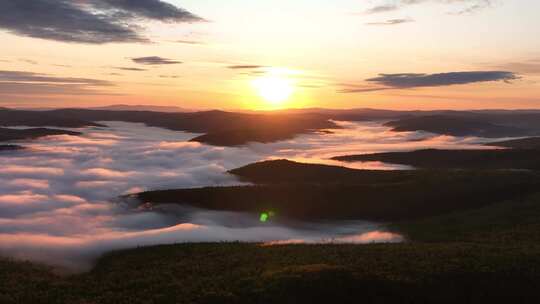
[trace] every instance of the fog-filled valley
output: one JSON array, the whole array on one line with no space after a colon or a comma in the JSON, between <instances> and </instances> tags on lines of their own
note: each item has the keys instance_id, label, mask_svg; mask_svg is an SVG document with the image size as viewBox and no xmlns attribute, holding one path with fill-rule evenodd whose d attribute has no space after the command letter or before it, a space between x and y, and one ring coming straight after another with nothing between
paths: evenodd
<instances>
[{"instance_id":1,"label":"fog-filled valley","mask_svg":"<svg viewBox=\"0 0 540 304\"><path fill-rule=\"evenodd\" d=\"M474 137L458 137L421 132L394 132L382 122L336 122L338 128L312 133L298 135L291 139L269 143L255 143L234 147L213 146L190 141L199 134L149 127L139 123L113 122L99 122L100 126L62 129L81 133L54 135L8 143L23 146L24 150L8 150L0 152L0 252L4 255L78 269L87 269L97 257L110 250L157 244L190 242L233 241L292 243L307 242L346 242L361 243L402 241L403 237L390 231L383 223L376 223L359 218L355 221L306 222L283 219L261 223L258 213L208 211L171 205L146 208L140 202L123 195L152 190L241 185L248 184L226 171L263 160L286 159L301 162L344 166L349 168L385 170L408 169L412 167L376 162L341 162L330 158L350 154L396 151L410 151L425 148L454 149L493 149L482 144L491 140ZM24 125L12 129L25 129Z\"/></svg>"}]
</instances>

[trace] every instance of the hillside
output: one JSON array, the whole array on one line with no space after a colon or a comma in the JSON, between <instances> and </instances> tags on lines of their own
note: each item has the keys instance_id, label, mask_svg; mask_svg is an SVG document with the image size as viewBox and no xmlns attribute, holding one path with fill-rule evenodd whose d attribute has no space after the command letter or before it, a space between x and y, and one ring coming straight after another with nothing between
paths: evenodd
<instances>
[{"instance_id":1,"label":"hillside","mask_svg":"<svg viewBox=\"0 0 540 304\"><path fill-rule=\"evenodd\" d=\"M525 169L540 170L540 155L539 151L530 149L508 150L504 149L494 150L447 150L427 149L408 152L393 152L369 154L353 155L334 157L335 160L352 162L357 161L378 161L388 163L406 165L412 166L417 168L432 169ZM508 143L507 145L519 146L520 145L526 145L529 143Z\"/></svg>"},{"instance_id":2,"label":"hillside","mask_svg":"<svg viewBox=\"0 0 540 304\"><path fill-rule=\"evenodd\" d=\"M8 141L28 139L33 139L42 137L46 136L57 135L70 135L77 136L82 134L78 132L64 130L43 128L20 129L0 128L0 141Z\"/></svg>"},{"instance_id":3,"label":"hillside","mask_svg":"<svg viewBox=\"0 0 540 304\"><path fill-rule=\"evenodd\" d=\"M149 126L173 130L204 134L192 140L213 145L232 146L242 145L251 142L270 142L289 139L299 134L314 132L338 126L331 120L357 121L394 119L386 124L396 131L423 131L458 136L504 137L531 136L540 133L540 113L533 111L404 111L394 111L367 109L337 110L314 109L308 110L290 110L270 112L236 112L214 111L192 112L161 112L123 109L133 109L133 107L112 107L107 110L73 109L65 109L36 111L0 109L0 126L24 126L85 127L89 126L106 127L98 122L117 121L143 123Z\"/></svg>"},{"instance_id":4,"label":"hillside","mask_svg":"<svg viewBox=\"0 0 540 304\"><path fill-rule=\"evenodd\" d=\"M336 166L300 163L283 159L279 160L264 161L251 164L228 171L244 181L256 183L338 183L378 183L401 182L416 174L411 171L401 171L359 170Z\"/></svg>"},{"instance_id":5,"label":"hillside","mask_svg":"<svg viewBox=\"0 0 540 304\"><path fill-rule=\"evenodd\" d=\"M68 127L105 126L96 122L119 121L137 123L143 123L149 126L194 133L204 133L208 136L198 137L193 140L205 143L230 146L245 144L252 141L257 142L264 142L288 139L302 133L306 133L329 128L337 128L335 124L323 116L311 114L253 114L213 111L186 113L171 113L144 111L117 111L70 109L60 109L62 110L36 111L0 110L0 124L6 126L17 126L21 125L34 126L47 126Z\"/></svg>"},{"instance_id":6,"label":"hillside","mask_svg":"<svg viewBox=\"0 0 540 304\"><path fill-rule=\"evenodd\" d=\"M474 136L492 138L501 137L524 136L538 131L519 127L497 124L490 122L490 117L471 117L452 115L430 115L428 116L423 116L410 118L406 118L389 122L385 125L393 128L392 130L397 132L416 131L424 131L438 134L442 134L456 136Z\"/></svg>"},{"instance_id":7,"label":"hillside","mask_svg":"<svg viewBox=\"0 0 540 304\"><path fill-rule=\"evenodd\" d=\"M53 111L30 111L20 110L0 109L0 126L6 126L4 127L15 126L44 127L76 128L92 126L103 126L103 125L87 120L71 117L68 115L55 115Z\"/></svg>"},{"instance_id":8,"label":"hillside","mask_svg":"<svg viewBox=\"0 0 540 304\"><path fill-rule=\"evenodd\" d=\"M488 146L493 146L510 148L515 149L533 149L540 150L540 137L528 137L530 138L526 138L511 140L494 142L486 144Z\"/></svg>"},{"instance_id":9,"label":"hillside","mask_svg":"<svg viewBox=\"0 0 540 304\"><path fill-rule=\"evenodd\" d=\"M0 145L0 152L3 151L11 151L20 150L24 149L24 147L16 145Z\"/></svg>"},{"instance_id":10,"label":"hillside","mask_svg":"<svg viewBox=\"0 0 540 304\"><path fill-rule=\"evenodd\" d=\"M277 141L290 139L299 134L304 134L316 132L320 129L318 128L308 128L305 126L300 124L296 125L290 125L280 124L271 128L264 126L253 126L246 129L241 129L218 131L214 131L194 138L189 141L219 146L240 146L250 142L269 143Z\"/></svg>"},{"instance_id":11,"label":"hillside","mask_svg":"<svg viewBox=\"0 0 540 304\"><path fill-rule=\"evenodd\" d=\"M383 171L366 171L319 165L312 165L281 161L269 161L230 171L234 174L239 174L244 180L264 184L252 186L228 187L216 187L193 189L182 189L144 192L135 196L142 202L156 205L173 203L193 206L206 209L250 212L255 214L272 211L281 219L293 218L307 220L330 220L345 219L395 221L408 220L485 206L504 200L518 198L536 191L540 185L540 176L535 172L499 171L474 171L470 170L456 171L407 171L403 172ZM290 174L284 175L275 175L287 169Z\"/></svg>"}]
</instances>

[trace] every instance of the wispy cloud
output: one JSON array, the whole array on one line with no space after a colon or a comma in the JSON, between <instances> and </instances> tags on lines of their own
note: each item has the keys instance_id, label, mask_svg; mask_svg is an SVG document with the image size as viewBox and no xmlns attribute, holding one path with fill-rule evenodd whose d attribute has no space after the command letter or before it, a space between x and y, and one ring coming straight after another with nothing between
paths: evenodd
<instances>
[{"instance_id":1,"label":"wispy cloud","mask_svg":"<svg viewBox=\"0 0 540 304\"><path fill-rule=\"evenodd\" d=\"M496 68L510 70L518 72L521 74L540 74L540 60L527 60L529 61L515 62L511 62L505 63L498 65L496 65Z\"/></svg>"},{"instance_id":2,"label":"wispy cloud","mask_svg":"<svg viewBox=\"0 0 540 304\"><path fill-rule=\"evenodd\" d=\"M149 40L141 35L141 20L153 20L178 23L203 21L203 19L181 8L160 0L144 0L130 1L108 0L88 0L82 1L60 0L34 0L30 1L10 0L1 0L0 5L0 27L14 34L23 36L68 42L99 44L114 42L143 42Z\"/></svg>"},{"instance_id":3,"label":"wispy cloud","mask_svg":"<svg viewBox=\"0 0 540 304\"><path fill-rule=\"evenodd\" d=\"M343 87L337 91L340 93L367 93L371 92L387 90L392 89L383 87L370 85L360 84L342 84L341 87Z\"/></svg>"},{"instance_id":4,"label":"wispy cloud","mask_svg":"<svg viewBox=\"0 0 540 304\"><path fill-rule=\"evenodd\" d=\"M20 58L19 61L22 62L33 65L37 65L38 63L37 61L29 59L24 58Z\"/></svg>"},{"instance_id":5,"label":"wispy cloud","mask_svg":"<svg viewBox=\"0 0 540 304\"><path fill-rule=\"evenodd\" d=\"M204 45L205 43L201 41L191 40L178 40L174 41L174 42L182 44L197 45Z\"/></svg>"},{"instance_id":6,"label":"wispy cloud","mask_svg":"<svg viewBox=\"0 0 540 304\"><path fill-rule=\"evenodd\" d=\"M482 10L490 7L494 4L492 0L479 0L477 1L467 1L470 2L474 2L463 8L455 12L452 12L449 14L458 15L472 14Z\"/></svg>"},{"instance_id":7,"label":"wispy cloud","mask_svg":"<svg viewBox=\"0 0 540 304\"><path fill-rule=\"evenodd\" d=\"M144 57L132 58L131 60L136 63L146 65L165 65L176 64L180 64L183 62L175 60L161 57L157 56L147 56L149 57Z\"/></svg>"},{"instance_id":8,"label":"wispy cloud","mask_svg":"<svg viewBox=\"0 0 540 304\"><path fill-rule=\"evenodd\" d=\"M366 84L361 84L357 85L351 84L345 86L340 92L345 93L353 93L368 92L395 89L410 89L424 87L435 87L467 84L485 82L493 82L500 81L509 82L520 78L515 73L506 71L467 71L463 72L454 72L431 74L408 73L392 74L381 74L377 77L371 78L365 80Z\"/></svg>"},{"instance_id":9,"label":"wispy cloud","mask_svg":"<svg viewBox=\"0 0 540 304\"><path fill-rule=\"evenodd\" d=\"M0 95L25 95L48 94L73 95L82 94L96 95L105 94L97 88L109 87L115 85L111 82L97 79L69 77L59 77L43 74L21 71L0 71Z\"/></svg>"},{"instance_id":10,"label":"wispy cloud","mask_svg":"<svg viewBox=\"0 0 540 304\"><path fill-rule=\"evenodd\" d=\"M108 86L112 85L110 82L102 80L86 78L66 77L59 77L51 76L47 74L41 74L32 72L20 71L5 71L0 70L0 82L19 81L23 82L44 83L61 83L82 84L98 86Z\"/></svg>"},{"instance_id":11,"label":"wispy cloud","mask_svg":"<svg viewBox=\"0 0 540 304\"><path fill-rule=\"evenodd\" d=\"M181 77L177 75L176 75L159 75L159 78L163 78L176 79Z\"/></svg>"},{"instance_id":12,"label":"wispy cloud","mask_svg":"<svg viewBox=\"0 0 540 304\"><path fill-rule=\"evenodd\" d=\"M0 96L24 96L35 95L43 98L46 95L69 95L73 96L78 95L117 95L119 94L106 92L98 89L94 87L81 84L66 84L44 83L31 83L9 82L0 82Z\"/></svg>"},{"instance_id":13,"label":"wispy cloud","mask_svg":"<svg viewBox=\"0 0 540 304\"><path fill-rule=\"evenodd\" d=\"M476 12L492 6L493 4L493 0L399 0L391 4L385 3L373 6L365 11L366 14L375 14L396 11L411 5L431 2L436 3L451 5L460 5L460 7L457 11L450 13L453 14L458 15L474 13Z\"/></svg>"},{"instance_id":14,"label":"wispy cloud","mask_svg":"<svg viewBox=\"0 0 540 304\"><path fill-rule=\"evenodd\" d=\"M365 14L374 14L388 12L397 10L401 7L395 4L391 4L389 5L381 5L375 6L366 10Z\"/></svg>"},{"instance_id":15,"label":"wispy cloud","mask_svg":"<svg viewBox=\"0 0 540 304\"><path fill-rule=\"evenodd\" d=\"M390 19L385 21L379 22L371 22L365 23L366 25L375 26L380 26L397 25L401 24L414 22L414 20L409 18L404 18L400 19Z\"/></svg>"},{"instance_id":16,"label":"wispy cloud","mask_svg":"<svg viewBox=\"0 0 540 304\"><path fill-rule=\"evenodd\" d=\"M147 69L138 68L130 67L111 67L114 69L126 71L147 71Z\"/></svg>"},{"instance_id":17,"label":"wispy cloud","mask_svg":"<svg viewBox=\"0 0 540 304\"><path fill-rule=\"evenodd\" d=\"M247 70L256 69L264 68L267 66L259 65L231 65L227 67L230 69L240 70L243 69L249 69Z\"/></svg>"}]
</instances>

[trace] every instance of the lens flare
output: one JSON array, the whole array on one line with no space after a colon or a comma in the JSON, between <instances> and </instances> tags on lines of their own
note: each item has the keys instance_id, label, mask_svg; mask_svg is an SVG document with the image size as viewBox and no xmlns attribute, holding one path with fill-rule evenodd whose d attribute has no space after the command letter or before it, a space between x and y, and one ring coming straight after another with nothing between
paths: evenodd
<instances>
[{"instance_id":1,"label":"lens flare","mask_svg":"<svg viewBox=\"0 0 540 304\"><path fill-rule=\"evenodd\" d=\"M260 221L263 222L263 223L268 221L269 217L268 213L262 213L260 216Z\"/></svg>"}]
</instances>

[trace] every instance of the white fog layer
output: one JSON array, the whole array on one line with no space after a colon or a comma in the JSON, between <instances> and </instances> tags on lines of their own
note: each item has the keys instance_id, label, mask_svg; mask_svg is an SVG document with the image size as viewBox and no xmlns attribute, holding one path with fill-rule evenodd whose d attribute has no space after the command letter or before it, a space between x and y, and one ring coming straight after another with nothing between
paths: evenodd
<instances>
[{"instance_id":1,"label":"white fog layer","mask_svg":"<svg viewBox=\"0 0 540 304\"><path fill-rule=\"evenodd\" d=\"M377 152L413 150L423 148L478 148L483 139L440 136L420 132L402 133L392 132L376 123L338 123L345 128L334 130L329 134L310 134L271 144L252 144L237 148L211 146L190 142L189 139L199 135L148 127L137 123L105 122L110 128L95 128L73 129L85 133L81 136L52 136L30 141L15 142L28 148L21 151L0 152L0 255L74 268L86 268L102 253L112 250L148 245L188 242L229 241L265 242L271 244L311 242L347 242L360 243L401 241L402 237L385 231L384 226L369 222L301 223L286 226L275 223L260 223L254 214L206 211L174 206L165 206L152 210L138 209L135 203L118 200L119 195L149 190L234 185L240 182L226 171L261 160L283 158L304 162L334 164L357 168L382 169L403 169L407 167L376 163L343 163L329 160L332 156Z\"/></svg>"}]
</instances>

